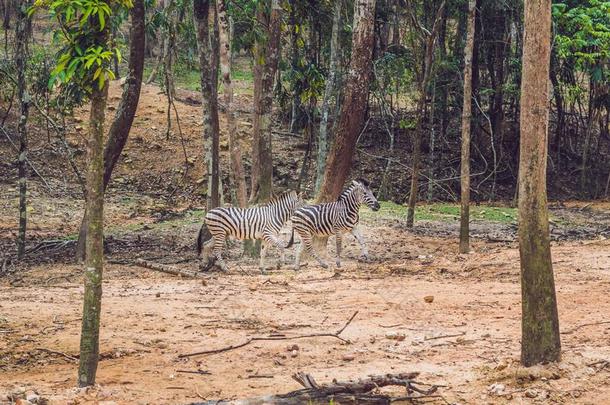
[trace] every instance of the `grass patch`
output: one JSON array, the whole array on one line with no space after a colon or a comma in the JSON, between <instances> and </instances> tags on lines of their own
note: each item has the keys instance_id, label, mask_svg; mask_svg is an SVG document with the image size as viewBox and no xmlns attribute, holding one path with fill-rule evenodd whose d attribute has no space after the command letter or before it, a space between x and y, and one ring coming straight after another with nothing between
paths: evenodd
<instances>
[{"instance_id":1,"label":"grass patch","mask_svg":"<svg viewBox=\"0 0 610 405\"><path fill-rule=\"evenodd\" d=\"M444 221L452 221L459 220L460 214L460 206L456 204L444 203L436 203L416 206L415 215L415 220ZM471 220L479 220L492 222L509 223L515 223L517 218L517 212L515 208L483 205L478 206L471 206L470 211ZM362 209L362 217L369 218L379 217L389 219L406 219L407 213L407 206L385 201L380 203L381 207L378 213L374 213L366 207Z\"/></svg>"}]
</instances>

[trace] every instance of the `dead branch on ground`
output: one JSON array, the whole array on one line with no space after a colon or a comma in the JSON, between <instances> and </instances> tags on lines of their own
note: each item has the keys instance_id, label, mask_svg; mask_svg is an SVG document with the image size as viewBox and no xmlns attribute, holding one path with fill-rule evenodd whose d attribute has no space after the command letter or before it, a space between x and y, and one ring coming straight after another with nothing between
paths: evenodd
<instances>
[{"instance_id":1,"label":"dead branch on ground","mask_svg":"<svg viewBox=\"0 0 610 405\"><path fill-rule=\"evenodd\" d=\"M178 358L186 358L201 355L215 354L228 351L246 346L255 341L266 341L287 340L308 338L315 337L330 337L338 339L345 343L349 341L339 336L347 327L359 312L357 310L344 325L341 329L334 333L318 333L289 336L274 336L252 337L241 343L217 349L208 350L179 355Z\"/></svg>"},{"instance_id":2,"label":"dead branch on ground","mask_svg":"<svg viewBox=\"0 0 610 405\"><path fill-rule=\"evenodd\" d=\"M571 334L575 332L584 327L591 326L607 324L610 324L610 321L603 321L599 322L587 323L574 327L576 328L574 328L560 333L563 334Z\"/></svg>"},{"instance_id":3,"label":"dead branch on ground","mask_svg":"<svg viewBox=\"0 0 610 405\"><path fill-rule=\"evenodd\" d=\"M291 377L305 388L283 394L271 395L256 398L232 401L211 401L199 403L196 405L213 404L259 405L266 404L289 405L306 403L311 404L326 404L330 403L379 405L399 401L415 401L419 399L436 398L443 400L442 396L435 394L439 387L434 384L425 389L417 386L425 385L414 380L419 374L418 372L409 373L378 375L373 375L366 378L341 382L334 380L328 385L319 385L311 375L304 373L296 373ZM398 386L406 388L406 396L392 397L388 394L376 392L377 389L390 386Z\"/></svg>"},{"instance_id":4,"label":"dead branch on ground","mask_svg":"<svg viewBox=\"0 0 610 405\"><path fill-rule=\"evenodd\" d=\"M179 269L173 266L155 263L138 258L135 262L134 265L146 268L152 270L185 277L195 278L199 277L197 273L192 271L185 270Z\"/></svg>"}]
</instances>

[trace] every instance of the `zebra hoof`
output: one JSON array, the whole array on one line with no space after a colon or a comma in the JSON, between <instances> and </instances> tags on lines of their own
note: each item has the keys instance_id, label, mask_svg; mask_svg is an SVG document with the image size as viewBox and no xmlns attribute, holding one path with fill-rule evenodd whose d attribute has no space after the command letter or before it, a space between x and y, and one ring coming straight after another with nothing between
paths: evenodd
<instances>
[{"instance_id":1,"label":"zebra hoof","mask_svg":"<svg viewBox=\"0 0 610 405\"><path fill-rule=\"evenodd\" d=\"M367 255L361 255L358 260L361 262L369 262L370 260L369 256Z\"/></svg>"}]
</instances>

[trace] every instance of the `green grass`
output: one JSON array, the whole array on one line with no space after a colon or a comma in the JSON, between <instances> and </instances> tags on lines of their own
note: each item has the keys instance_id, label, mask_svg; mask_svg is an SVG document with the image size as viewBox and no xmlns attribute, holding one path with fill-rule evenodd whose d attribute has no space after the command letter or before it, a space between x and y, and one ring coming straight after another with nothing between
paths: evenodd
<instances>
[{"instance_id":1,"label":"green grass","mask_svg":"<svg viewBox=\"0 0 610 405\"><path fill-rule=\"evenodd\" d=\"M194 68L183 62L179 62L174 67L174 79L176 87L193 91L201 91L200 79L200 73L198 68ZM233 67L231 74L232 79L237 84L241 83L246 85L244 87L240 86L236 86L235 91L238 94L249 94L252 92L253 80L253 75L251 67L245 63L236 63ZM148 59L145 64L143 78L147 80L152 70L154 63L154 59ZM154 83L161 84L162 80L161 72L158 73ZM222 92L222 85L220 82L219 92Z\"/></svg>"},{"instance_id":2,"label":"green grass","mask_svg":"<svg viewBox=\"0 0 610 405\"><path fill-rule=\"evenodd\" d=\"M416 207L415 216L415 220L446 221L452 221L459 220L460 214L460 206L456 204L442 203L420 205ZM471 206L470 210L471 220L479 220L492 222L511 223L516 223L517 213L515 208L494 206L480 205L482 206ZM369 218L379 217L387 219L405 219L407 214L407 206L384 201L380 202L381 208L378 213L373 213L369 208L362 208L362 217Z\"/></svg>"}]
</instances>

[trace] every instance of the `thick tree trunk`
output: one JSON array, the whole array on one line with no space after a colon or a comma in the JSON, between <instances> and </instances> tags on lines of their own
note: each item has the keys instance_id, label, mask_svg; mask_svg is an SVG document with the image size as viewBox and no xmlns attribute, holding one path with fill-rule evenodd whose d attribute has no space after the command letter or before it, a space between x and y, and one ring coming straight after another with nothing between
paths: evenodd
<instances>
[{"instance_id":1,"label":"thick tree trunk","mask_svg":"<svg viewBox=\"0 0 610 405\"><path fill-rule=\"evenodd\" d=\"M27 45L30 32L31 24L27 12L30 2L26 0L19 3L15 33L15 64L17 75L17 87L18 97L20 104L20 112L18 124L19 148L18 165L19 187L19 226L17 242L17 255L20 260L24 256L25 250L27 219L27 149L28 145L27 132L27 123L29 112L30 96L27 91L26 74L28 51Z\"/></svg>"},{"instance_id":2,"label":"thick tree trunk","mask_svg":"<svg viewBox=\"0 0 610 405\"><path fill-rule=\"evenodd\" d=\"M474 31L476 11L476 0L469 0L467 35L464 53L464 70L462 124L461 165L461 212L459 253L469 253L469 215L470 193L470 139L472 107L472 59L474 47Z\"/></svg>"},{"instance_id":3,"label":"thick tree trunk","mask_svg":"<svg viewBox=\"0 0 610 405\"><path fill-rule=\"evenodd\" d=\"M319 130L317 154L316 177L315 192L318 193L320 189L325 170L328 153L328 145L329 141L328 132L328 127L330 103L333 96L336 92L336 83L337 71L339 67L339 48L340 44L339 37L339 30L341 22L341 9L342 1L336 1L334 6L330 48L330 55L328 71L328 77L326 78L325 89L320 113L321 117Z\"/></svg>"},{"instance_id":4,"label":"thick tree trunk","mask_svg":"<svg viewBox=\"0 0 610 405\"><path fill-rule=\"evenodd\" d=\"M551 0L530 0L525 3L523 62L521 93L520 126L519 203L519 243L521 264L522 314L522 344L521 361L526 366L560 360L561 349L558 315L550 246L546 185L547 142L548 136L549 90L549 73L551 42Z\"/></svg>"},{"instance_id":5,"label":"thick tree trunk","mask_svg":"<svg viewBox=\"0 0 610 405\"><path fill-rule=\"evenodd\" d=\"M145 44L145 11L144 0L134 0L133 6L130 10L131 24L129 45L130 51L128 70L121 100L110 128L104 151L104 162L103 187L105 191L111 179L112 173L125 146L138 106L143 75ZM85 211L81 224L77 246L77 258L82 261L85 257L85 243L87 235L87 226L86 221L87 211Z\"/></svg>"},{"instance_id":6,"label":"thick tree trunk","mask_svg":"<svg viewBox=\"0 0 610 405\"><path fill-rule=\"evenodd\" d=\"M211 56L211 45L209 29L209 14L210 4L209 0L195 0L193 4L195 25L197 32L197 39L198 45L201 76L201 86L203 114L203 133L205 156L204 160L207 164L208 188L207 210L220 206L219 189L219 172L218 135L219 131L218 112L218 104L216 88L214 84L215 78L212 77L214 71L213 66L213 56Z\"/></svg>"},{"instance_id":7,"label":"thick tree trunk","mask_svg":"<svg viewBox=\"0 0 610 405\"><path fill-rule=\"evenodd\" d=\"M254 137L252 142L257 145L253 148L253 152L259 154L253 160L253 170L251 196L250 200L256 203L266 201L271 197L273 176L271 119L273 100L273 87L278 65L280 54L281 6L279 0L271 0L271 10L268 20L268 26L265 43L258 43L255 64L258 68L260 73L260 92L259 97L255 97ZM254 169L254 162L258 167Z\"/></svg>"},{"instance_id":8,"label":"thick tree trunk","mask_svg":"<svg viewBox=\"0 0 610 405\"><path fill-rule=\"evenodd\" d=\"M219 41L220 67L223 84L223 98L227 124L227 129L229 141L230 160L231 168L231 178L236 191L237 205L241 207L245 207L247 203L247 188L242 160L241 149L235 118L235 114L233 106L233 85L231 79L231 57L230 28L227 12L226 4L226 0L216 0L217 11L219 26Z\"/></svg>"},{"instance_id":9,"label":"thick tree trunk","mask_svg":"<svg viewBox=\"0 0 610 405\"><path fill-rule=\"evenodd\" d=\"M84 291L81 338L80 343L80 360L78 374L78 383L80 387L89 386L95 383L96 373L99 356L99 331L101 307L102 289L103 255L103 173L104 169L103 152L104 119L108 88L107 83L102 91L95 86L91 96L91 104L87 163L87 199L86 203L87 221L86 256L84 274Z\"/></svg>"},{"instance_id":10,"label":"thick tree trunk","mask_svg":"<svg viewBox=\"0 0 610 405\"><path fill-rule=\"evenodd\" d=\"M350 172L358 136L363 127L369 87L374 35L375 0L360 0L355 3L352 40L352 52L348 76L345 85L345 96L341 111L334 141L328 156L323 182L317 195L317 201L332 201L337 199Z\"/></svg>"}]
</instances>

